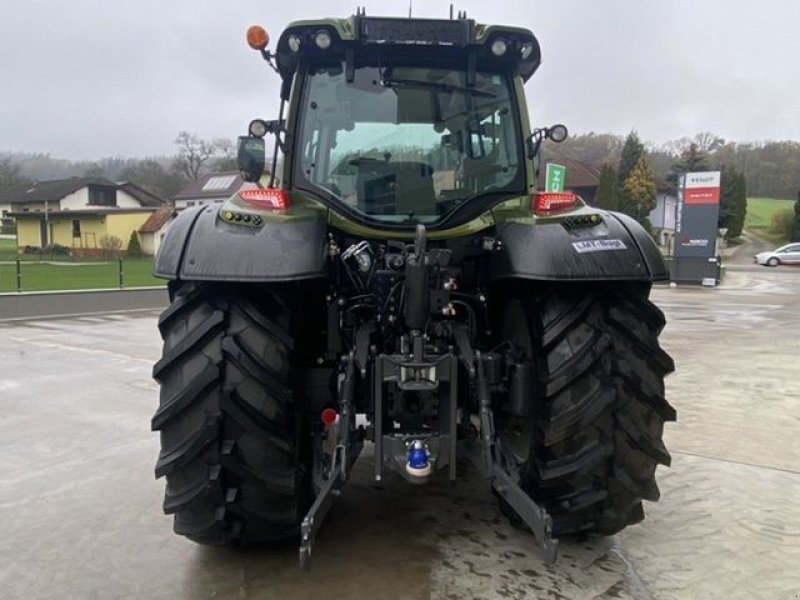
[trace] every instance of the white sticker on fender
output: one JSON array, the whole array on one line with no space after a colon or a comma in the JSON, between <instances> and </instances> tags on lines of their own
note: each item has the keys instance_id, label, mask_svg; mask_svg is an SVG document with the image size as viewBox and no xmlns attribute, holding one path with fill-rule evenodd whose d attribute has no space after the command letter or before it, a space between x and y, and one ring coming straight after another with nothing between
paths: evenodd
<instances>
[{"instance_id":1,"label":"white sticker on fender","mask_svg":"<svg viewBox=\"0 0 800 600\"><path fill-rule=\"evenodd\" d=\"M606 240L590 240L574 242L572 244L575 249L578 253L585 253L612 250L623 250L627 249L622 240L616 239L610 239Z\"/></svg>"}]
</instances>

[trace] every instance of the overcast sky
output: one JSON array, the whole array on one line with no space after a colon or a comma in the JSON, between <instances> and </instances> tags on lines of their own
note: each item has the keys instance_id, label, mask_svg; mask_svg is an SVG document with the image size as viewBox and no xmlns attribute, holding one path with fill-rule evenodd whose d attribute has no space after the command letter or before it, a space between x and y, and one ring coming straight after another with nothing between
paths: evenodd
<instances>
[{"instance_id":1,"label":"overcast sky","mask_svg":"<svg viewBox=\"0 0 800 600\"><path fill-rule=\"evenodd\" d=\"M174 153L173 139L183 129L207 138L240 136L252 117L276 118L278 78L244 42L244 30L254 22L266 26L275 41L290 20L351 15L360 1L369 15L404 16L408 9L408 0L309 0L280 2L265 0L0 0L0 151L40 152L71 159L96 159L108 156L138 157ZM592 131L625 134L635 128L644 140L658 143L708 130L735 141L800 139L800 3L787 0L546 0L507 1L465 0L454 5L480 22L516 25L532 29L542 45L543 65L526 87L534 125L564 122L574 134ZM414 15L446 18L450 2L415 0Z\"/></svg>"}]
</instances>

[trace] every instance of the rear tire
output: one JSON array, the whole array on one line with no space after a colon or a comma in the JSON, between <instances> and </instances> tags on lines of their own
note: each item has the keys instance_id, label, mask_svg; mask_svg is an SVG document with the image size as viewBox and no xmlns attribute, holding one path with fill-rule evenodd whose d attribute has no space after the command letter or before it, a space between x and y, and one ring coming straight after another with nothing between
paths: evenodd
<instances>
[{"instance_id":1,"label":"rear tire","mask_svg":"<svg viewBox=\"0 0 800 600\"><path fill-rule=\"evenodd\" d=\"M675 412L664 397L663 377L675 368L672 359L660 348L657 338L665 323L663 313L647 300L649 285L617 284L613 287L562 286L533 295L521 294L507 303L502 334L534 362L539 375L532 401L533 415L525 418L499 414L497 430L508 471L519 478L520 486L553 517L554 535L598 533L608 536L644 518L641 499L656 501L660 496L654 477L657 464L670 464L670 456L662 442L663 422L675 420Z\"/></svg>"},{"instance_id":2,"label":"rear tire","mask_svg":"<svg viewBox=\"0 0 800 600\"><path fill-rule=\"evenodd\" d=\"M310 490L310 456L302 415L295 405L290 382L292 338L290 334L291 314L280 294L263 287L184 282L174 285L172 304L160 315L159 326L164 342L163 355L152 372L161 385L160 405L152 420L152 429L160 431L162 448L155 469L156 477L166 476L165 513L174 515L174 531L202 544L236 544L269 542L295 536L312 496Z\"/></svg>"}]
</instances>

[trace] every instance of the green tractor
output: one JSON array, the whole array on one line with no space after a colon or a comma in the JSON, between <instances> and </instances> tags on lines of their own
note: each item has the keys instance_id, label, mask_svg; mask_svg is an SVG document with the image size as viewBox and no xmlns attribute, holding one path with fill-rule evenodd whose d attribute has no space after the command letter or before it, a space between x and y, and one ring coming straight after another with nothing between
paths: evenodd
<instances>
[{"instance_id":1,"label":"green tractor","mask_svg":"<svg viewBox=\"0 0 800 600\"><path fill-rule=\"evenodd\" d=\"M162 439L155 475L166 477L165 512L174 515L174 531L199 543L236 545L299 538L301 562L307 566L316 532L367 441L375 448L370 474L378 482L392 475L418 485L436 477L458 478L458 455L474 458L511 521L530 529L547 559L555 559L558 536L613 534L643 518L642 500L657 500L656 467L671 461L662 440L663 424L676 416L665 398L663 380L674 364L657 342L665 317L648 299L652 282L668 278L665 265L649 234L629 216L597 209L570 192L536 192L541 142L566 138L563 125L530 129L523 86L540 64L540 44L526 28L480 25L462 14L450 19L372 18L361 12L349 18L295 22L284 31L272 53L265 30L251 27L247 40L282 78L279 119L253 121L239 143L239 167L250 185L221 205L188 208L172 225L158 255L154 272L169 281L171 303L158 320L165 346L153 374L161 386L160 405L151 423ZM274 136L270 158L264 138Z\"/></svg>"}]
</instances>

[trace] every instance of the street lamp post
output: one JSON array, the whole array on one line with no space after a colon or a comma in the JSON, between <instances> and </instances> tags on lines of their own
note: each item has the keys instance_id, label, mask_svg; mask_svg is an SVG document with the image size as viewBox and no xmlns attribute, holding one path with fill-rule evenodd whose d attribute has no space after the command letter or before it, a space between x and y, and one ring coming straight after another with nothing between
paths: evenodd
<instances>
[{"instance_id":1,"label":"street lamp post","mask_svg":"<svg viewBox=\"0 0 800 600\"><path fill-rule=\"evenodd\" d=\"M50 246L50 236L49 213L49 204L47 200L45 200L45 231L44 240L43 240L45 248Z\"/></svg>"}]
</instances>

